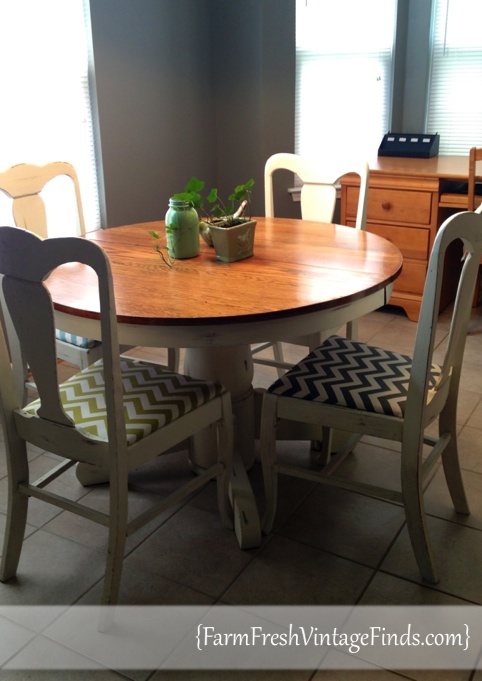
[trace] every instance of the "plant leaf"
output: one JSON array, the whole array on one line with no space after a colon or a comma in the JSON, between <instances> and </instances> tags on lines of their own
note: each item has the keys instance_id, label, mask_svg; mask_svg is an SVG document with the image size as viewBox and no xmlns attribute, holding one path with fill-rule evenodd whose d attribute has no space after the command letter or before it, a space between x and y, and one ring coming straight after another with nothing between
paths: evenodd
<instances>
[{"instance_id":1,"label":"plant leaf","mask_svg":"<svg viewBox=\"0 0 482 681\"><path fill-rule=\"evenodd\" d=\"M207 201L210 203L214 203L217 201L218 197L218 193L217 188L212 188L207 198Z\"/></svg>"},{"instance_id":2,"label":"plant leaf","mask_svg":"<svg viewBox=\"0 0 482 681\"><path fill-rule=\"evenodd\" d=\"M197 193L201 191L203 188L205 184L205 182L200 180L196 177L192 177L185 187L185 192L193 193Z\"/></svg>"},{"instance_id":3,"label":"plant leaf","mask_svg":"<svg viewBox=\"0 0 482 681\"><path fill-rule=\"evenodd\" d=\"M182 201L191 202L192 200L192 193L190 192L182 192L180 193L174 194L172 197L173 199Z\"/></svg>"},{"instance_id":4,"label":"plant leaf","mask_svg":"<svg viewBox=\"0 0 482 681\"><path fill-rule=\"evenodd\" d=\"M199 209L202 205L202 195L196 192L191 192L191 197L192 197L190 202L193 206L194 208Z\"/></svg>"}]
</instances>

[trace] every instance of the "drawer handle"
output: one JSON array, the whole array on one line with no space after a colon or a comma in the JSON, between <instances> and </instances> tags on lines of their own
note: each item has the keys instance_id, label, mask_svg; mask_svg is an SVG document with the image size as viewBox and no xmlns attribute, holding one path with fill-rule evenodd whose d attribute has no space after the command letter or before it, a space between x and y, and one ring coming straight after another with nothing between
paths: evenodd
<instances>
[{"instance_id":1,"label":"drawer handle","mask_svg":"<svg viewBox=\"0 0 482 681\"><path fill-rule=\"evenodd\" d=\"M391 209L391 205L390 202L383 202L382 204L382 208L385 210L389 210Z\"/></svg>"}]
</instances>

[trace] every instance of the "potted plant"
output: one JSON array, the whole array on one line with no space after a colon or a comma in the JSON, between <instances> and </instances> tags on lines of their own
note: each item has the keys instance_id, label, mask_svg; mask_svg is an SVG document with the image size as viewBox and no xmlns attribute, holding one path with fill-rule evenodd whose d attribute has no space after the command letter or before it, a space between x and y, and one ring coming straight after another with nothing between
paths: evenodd
<instances>
[{"instance_id":1,"label":"potted plant","mask_svg":"<svg viewBox=\"0 0 482 681\"><path fill-rule=\"evenodd\" d=\"M222 200L216 188L212 189L206 198L208 208L205 204L201 192L206 184L194 176L187 184L184 192L173 195L174 200L187 201L202 215L199 227L201 235L208 245L214 246L217 259L227 262L232 262L253 256L254 237L256 221L252 220L249 209L249 217L244 217L243 214L248 206L250 210L250 193L255 180L251 179L244 184L238 185L228 197L227 204Z\"/></svg>"}]
</instances>

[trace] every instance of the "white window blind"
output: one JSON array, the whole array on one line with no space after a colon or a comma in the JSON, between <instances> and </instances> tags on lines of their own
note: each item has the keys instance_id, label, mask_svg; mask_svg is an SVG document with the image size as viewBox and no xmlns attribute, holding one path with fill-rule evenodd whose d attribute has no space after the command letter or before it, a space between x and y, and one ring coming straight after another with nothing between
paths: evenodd
<instances>
[{"instance_id":1,"label":"white window blind","mask_svg":"<svg viewBox=\"0 0 482 681\"><path fill-rule=\"evenodd\" d=\"M392 80L392 57L396 24L396 0L296 0L296 50L297 60L295 150L301 155L337 156L341 153L366 158L375 156L382 138L390 127Z\"/></svg>"},{"instance_id":2,"label":"white window blind","mask_svg":"<svg viewBox=\"0 0 482 681\"><path fill-rule=\"evenodd\" d=\"M465 155L472 146L482 146L482 0L434 0L431 46L431 74L429 86L426 131L440 134L440 154Z\"/></svg>"},{"instance_id":3,"label":"white window blind","mask_svg":"<svg viewBox=\"0 0 482 681\"><path fill-rule=\"evenodd\" d=\"M40 164L56 160L68 161L76 168L80 184L86 229L90 231L100 227L100 217L93 131L88 79L88 43L83 0L4 0L0 5L0 61L2 65L2 105L0 109L0 171L14 164L25 162ZM57 195L49 200L45 197L49 222L49 235L68 235L77 231L59 200L67 194L59 181ZM6 204L5 195L0 191L0 224L12 224L11 206Z\"/></svg>"}]
</instances>

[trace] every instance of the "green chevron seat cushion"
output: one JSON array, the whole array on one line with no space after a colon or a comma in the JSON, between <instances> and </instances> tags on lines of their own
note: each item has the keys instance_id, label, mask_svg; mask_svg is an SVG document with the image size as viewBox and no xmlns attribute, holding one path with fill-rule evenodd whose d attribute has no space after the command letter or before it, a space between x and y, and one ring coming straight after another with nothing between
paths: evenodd
<instances>
[{"instance_id":1,"label":"green chevron seat cushion","mask_svg":"<svg viewBox=\"0 0 482 681\"><path fill-rule=\"evenodd\" d=\"M72 334L56 329L56 337L57 339L65 342L85 349L87 348L91 348L99 344L100 342Z\"/></svg>"},{"instance_id":2,"label":"green chevron seat cushion","mask_svg":"<svg viewBox=\"0 0 482 681\"><path fill-rule=\"evenodd\" d=\"M196 379L172 372L160 366L121 358L121 368L127 443L131 444L172 422L221 394L223 387L214 383ZM107 442L107 420L104 389L103 359L100 359L59 386L61 399L65 412L71 417L77 426ZM29 414L36 414L40 406L40 400L38 398L23 409Z\"/></svg>"},{"instance_id":3,"label":"green chevron seat cushion","mask_svg":"<svg viewBox=\"0 0 482 681\"><path fill-rule=\"evenodd\" d=\"M284 397L291 397L399 417L403 416L412 364L412 357L337 336L332 336L269 387L268 391ZM436 365L431 365L430 386L434 386L441 373L441 368Z\"/></svg>"}]
</instances>

